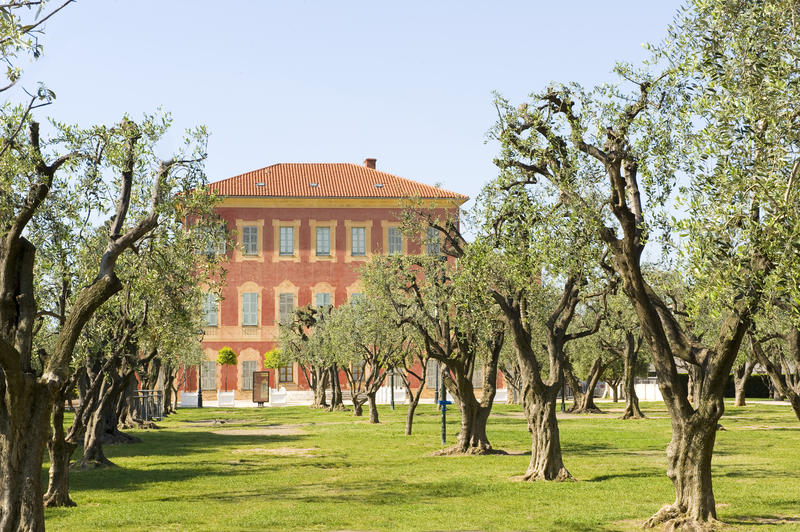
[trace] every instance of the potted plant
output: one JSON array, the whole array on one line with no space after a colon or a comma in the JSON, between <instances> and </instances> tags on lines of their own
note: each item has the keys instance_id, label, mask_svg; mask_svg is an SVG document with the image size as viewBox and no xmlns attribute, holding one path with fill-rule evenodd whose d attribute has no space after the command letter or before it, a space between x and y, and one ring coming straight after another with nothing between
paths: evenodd
<instances>
[{"instance_id":1,"label":"potted plant","mask_svg":"<svg viewBox=\"0 0 800 532\"><path fill-rule=\"evenodd\" d=\"M224 368L225 366L237 364L237 357L232 348L225 346L219 350L217 358L217 363L223 367L223 392L218 393L218 402L219 406L234 406L235 392L228 392L227 381L227 373Z\"/></svg>"}]
</instances>

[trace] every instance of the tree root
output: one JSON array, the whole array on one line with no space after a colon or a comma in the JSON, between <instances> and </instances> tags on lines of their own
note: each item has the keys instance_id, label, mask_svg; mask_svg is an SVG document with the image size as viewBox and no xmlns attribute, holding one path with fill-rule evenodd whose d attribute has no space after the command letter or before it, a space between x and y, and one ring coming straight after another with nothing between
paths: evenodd
<instances>
[{"instance_id":1,"label":"tree root","mask_svg":"<svg viewBox=\"0 0 800 532\"><path fill-rule=\"evenodd\" d=\"M688 515L678 506L673 504L663 506L657 513L644 523L643 528L652 528L663 525L663 530L668 531L691 531L704 532L713 531L725 525L712 517L705 521L698 520Z\"/></svg>"},{"instance_id":2,"label":"tree root","mask_svg":"<svg viewBox=\"0 0 800 532\"><path fill-rule=\"evenodd\" d=\"M603 414L604 412L600 409L595 406L594 407L580 408L580 407L572 409L567 410L567 413L574 414Z\"/></svg>"},{"instance_id":3,"label":"tree root","mask_svg":"<svg viewBox=\"0 0 800 532\"><path fill-rule=\"evenodd\" d=\"M103 433L102 438L102 444L137 443L141 443L142 440L138 437L127 434L120 431L116 431L112 433Z\"/></svg>"},{"instance_id":4,"label":"tree root","mask_svg":"<svg viewBox=\"0 0 800 532\"><path fill-rule=\"evenodd\" d=\"M70 469L76 471L82 471L113 467L114 468L118 467L118 466L106 458L99 460L90 459L92 460L82 460L79 462L74 462L70 465Z\"/></svg>"},{"instance_id":5,"label":"tree root","mask_svg":"<svg viewBox=\"0 0 800 532\"><path fill-rule=\"evenodd\" d=\"M155 422L148 420L143 420L135 418L130 418L122 424L122 428L127 429L161 429Z\"/></svg>"},{"instance_id":6,"label":"tree root","mask_svg":"<svg viewBox=\"0 0 800 532\"><path fill-rule=\"evenodd\" d=\"M645 413L626 410L622 416L619 418L623 420L632 419L644 419L646 418Z\"/></svg>"},{"instance_id":7,"label":"tree root","mask_svg":"<svg viewBox=\"0 0 800 532\"><path fill-rule=\"evenodd\" d=\"M70 498L68 494L64 495L59 493L57 494L45 494L43 501L44 507L48 508L59 507L73 507L77 506L75 502Z\"/></svg>"},{"instance_id":8,"label":"tree root","mask_svg":"<svg viewBox=\"0 0 800 532\"><path fill-rule=\"evenodd\" d=\"M527 471L525 475L522 478L523 481L528 481L532 482L539 481L564 482L575 482L577 481L563 466L554 477L550 478L538 471Z\"/></svg>"},{"instance_id":9,"label":"tree root","mask_svg":"<svg viewBox=\"0 0 800 532\"><path fill-rule=\"evenodd\" d=\"M458 445L435 451L430 456L468 456L497 455L507 455L508 453L502 450L494 449L490 446L470 446L465 449Z\"/></svg>"}]
</instances>

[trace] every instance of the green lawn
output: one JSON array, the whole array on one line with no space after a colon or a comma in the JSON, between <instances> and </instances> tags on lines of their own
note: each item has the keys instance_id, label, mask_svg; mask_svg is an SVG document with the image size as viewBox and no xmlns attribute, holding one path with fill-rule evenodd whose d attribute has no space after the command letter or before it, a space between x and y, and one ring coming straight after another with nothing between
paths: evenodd
<instances>
[{"instance_id":1,"label":"green lawn","mask_svg":"<svg viewBox=\"0 0 800 532\"><path fill-rule=\"evenodd\" d=\"M567 483L522 483L514 480L528 465L530 440L519 406L496 405L489 427L489 437L494 447L510 454L475 457L435 457L430 454L440 448L440 420L432 405L420 405L413 437L403 436L404 408L381 407L382 424L373 426L346 413L327 413L303 407L251 409L185 409L163 421L161 430L137 431L144 443L106 446L106 454L121 467L72 473L71 486L77 508L46 510L48 530L607 530L634 529L675 495L665 473L664 451L670 432L666 411L661 403L644 403L649 420L620 421L615 414L562 417L559 422L566 466L579 481ZM789 407L756 404L743 408L727 407L714 458L715 489L719 517L737 530L800 529L800 426ZM457 430L458 414L449 410L448 437L452 440ZM224 424L209 424L214 419L231 421Z\"/></svg>"}]
</instances>

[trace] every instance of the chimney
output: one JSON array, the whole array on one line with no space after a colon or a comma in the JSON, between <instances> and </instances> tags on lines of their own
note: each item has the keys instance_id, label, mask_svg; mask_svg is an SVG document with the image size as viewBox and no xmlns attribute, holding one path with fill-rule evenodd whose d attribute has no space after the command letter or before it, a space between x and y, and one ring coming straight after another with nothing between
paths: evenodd
<instances>
[{"instance_id":1,"label":"chimney","mask_svg":"<svg viewBox=\"0 0 800 532\"><path fill-rule=\"evenodd\" d=\"M364 163L365 167L372 169L376 169L376 158L365 158Z\"/></svg>"}]
</instances>

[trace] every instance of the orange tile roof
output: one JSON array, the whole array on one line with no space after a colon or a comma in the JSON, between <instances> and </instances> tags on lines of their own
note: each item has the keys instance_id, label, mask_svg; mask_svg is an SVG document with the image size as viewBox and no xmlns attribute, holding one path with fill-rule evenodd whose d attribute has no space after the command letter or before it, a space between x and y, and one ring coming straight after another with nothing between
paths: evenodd
<instances>
[{"instance_id":1,"label":"orange tile roof","mask_svg":"<svg viewBox=\"0 0 800 532\"><path fill-rule=\"evenodd\" d=\"M414 197L439 199L444 198L454 199L461 203L469 199L467 196L407 179L360 165L348 163L280 163L209 184L210 189L222 196L327 198L401 198Z\"/></svg>"}]
</instances>

